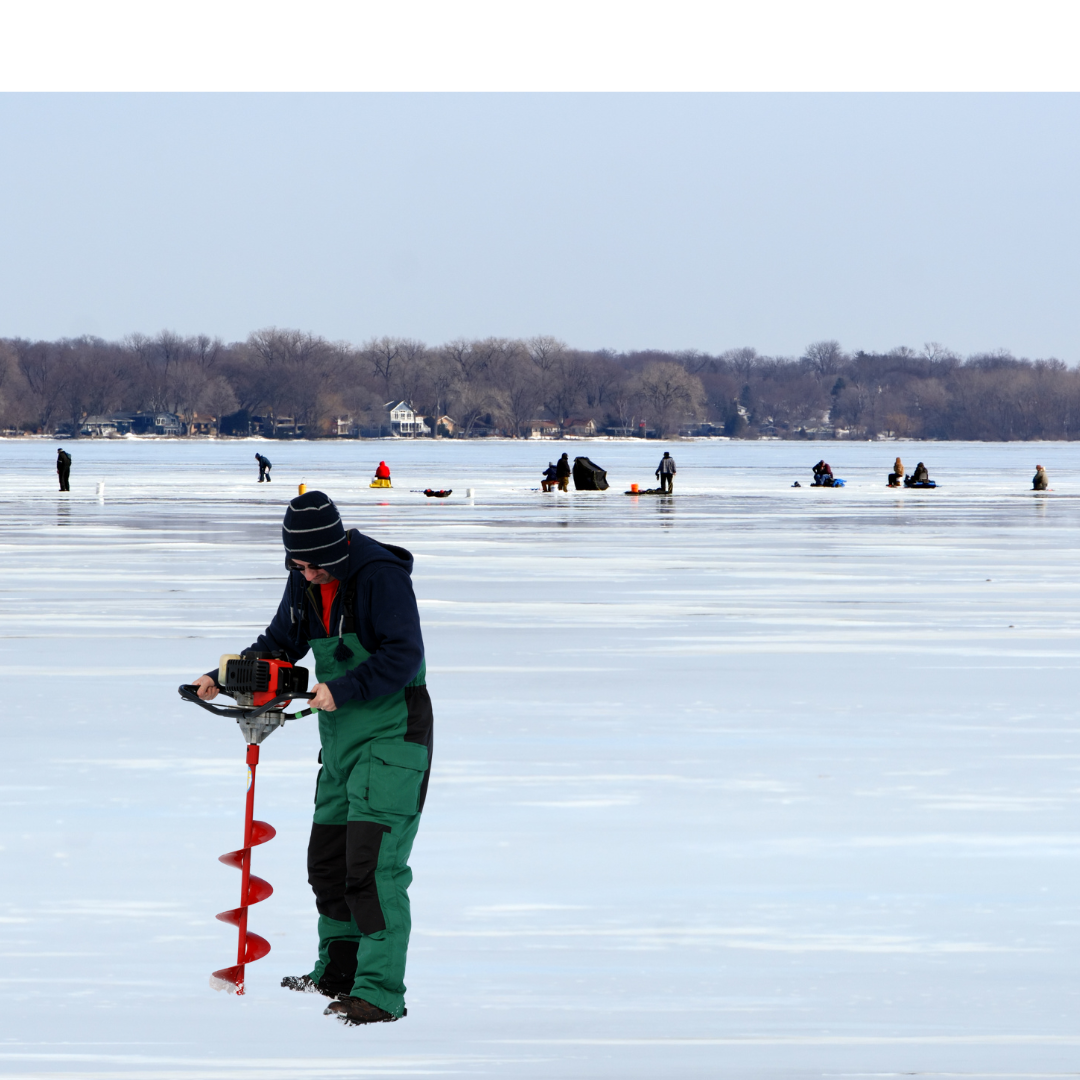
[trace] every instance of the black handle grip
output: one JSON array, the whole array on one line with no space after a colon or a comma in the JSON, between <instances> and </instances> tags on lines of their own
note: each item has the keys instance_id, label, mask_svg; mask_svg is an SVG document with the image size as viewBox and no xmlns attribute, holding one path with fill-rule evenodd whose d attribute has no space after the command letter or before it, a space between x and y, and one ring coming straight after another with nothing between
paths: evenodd
<instances>
[{"instance_id":1,"label":"black handle grip","mask_svg":"<svg viewBox=\"0 0 1080 1080\"><path fill-rule=\"evenodd\" d=\"M301 699L312 699L315 695L310 692L290 692L279 695L261 707L254 709L249 707L216 705L201 699L198 695L198 688L193 684L182 684L177 690L184 700L194 703L216 715L250 720L257 719L264 714L292 700Z\"/></svg>"}]
</instances>

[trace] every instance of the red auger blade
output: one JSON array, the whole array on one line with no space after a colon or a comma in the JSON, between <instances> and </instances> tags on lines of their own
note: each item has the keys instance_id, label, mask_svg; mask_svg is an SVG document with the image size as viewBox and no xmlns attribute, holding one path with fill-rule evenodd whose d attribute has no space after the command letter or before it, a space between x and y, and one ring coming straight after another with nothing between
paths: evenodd
<instances>
[{"instance_id":1,"label":"red auger blade","mask_svg":"<svg viewBox=\"0 0 1080 1080\"><path fill-rule=\"evenodd\" d=\"M220 922L228 922L230 927L240 927L240 917L245 911L247 907L234 907L225 912L219 912L213 917ZM269 883L259 878L252 878L253 885L257 881L266 886L270 891L264 896L259 896L257 900L251 902L256 905L260 900L266 900L273 890ZM247 895L251 897L251 890L248 890Z\"/></svg>"},{"instance_id":2,"label":"red auger blade","mask_svg":"<svg viewBox=\"0 0 1080 1080\"><path fill-rule=\"evenodd\" d=\"M267 842L276 835L276 829L267 823L260 821L253 821L251 845L253 847ZM242 848L219 856L219 862L237 869L242 869L242 860L245 853L251 849Z\"/></svg>"},{"instance_id":3,"label":"red auger blade","mask_svg":"<svg viewBox=\"0 0 1080 1080\"><path fill-rule=\"evenodd\" d=\"M235 926L239 926L240 917L245 908L237 908L219 913L215 916L218 920Z\"/></svg>"},{"instance_id":4,"label":"red auger blade","mask_svg":"<svg viewBox=\"0 0 1080 1080\"><path fill-rule=\"evenodd\" d=\"M213 972L210 978L210 987L216 991L224 990L230 993L244 993L244 965L238 965Z\"/></svg>"},{"instance_id":5,"label":"red auger blade","mask_svg":"<svg viewBox=\"0 0 1080 1080\"><path fill-rule=\"evenodd\" d=\"M249 886L246 901L246 905L251 905L262 901L268 898L273 892L273 888L270 883L256 876L252 875L249 880Z\"/></svg>"},{"instance_id":6,"label":"red auger blade","mask_svg":"<svg viewBox=\"0 0 1080 1080\"><path fill-rule=\"evenodd\" d=\"M252 933L248 933L246 943L245 963L249 963L257 960L268 954L271 949L270 943L262 937Z\"/></svg>"},{"instance_id":7,"label":"red auger blade","mask_svg":"<svg viewBox=\"0 0 1080 1080\"><path fill-rule=\"evenodd\" d=\"M252 848L268 841L276 835L276 831L269 823L253 820L254 779L259 756L258 744L248 744L247 760L249 777L245 814L245 847L219 856L219 862L240 870L242 875L240 906L220 913L216 916L219 920L238 927L237 965L215 971L209 980L212 988L242 995L245 989L245 965L265 956L271 949L269 942L261 936L247 932L247 913L249 906L262 901L272 895L273 889L270 883L250 873Z\"/></svg>"},{"instance_id":8,"label":"red auger blade","mask_svg":"<svg viewBox=\"0 0 1080 1080\"><path fill-rule=\"evenodd\" d=\"M256 846L266 842L273 838L276 834L276 829L268 823L262 821L254 820L252 823L252 832L251 845Z\"/></svg>"}]
</instances>

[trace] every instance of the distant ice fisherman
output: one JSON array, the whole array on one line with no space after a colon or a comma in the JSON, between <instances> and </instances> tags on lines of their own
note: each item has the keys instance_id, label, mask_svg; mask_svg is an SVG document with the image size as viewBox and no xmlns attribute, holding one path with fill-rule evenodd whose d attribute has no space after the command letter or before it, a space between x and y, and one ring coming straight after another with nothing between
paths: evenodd
<instances>
[{"instance_id":1,"label":"distant ice fisherman","mask_svg":"<svg viewBox=\"0 0 1080 1080\"><path fill-rule=\"evenodd\" d=\"M569 462L567 453L563 453L556 466L556 472L557 484L560 491L568 492L568 485L572 472L572 468Z\"/></svg>"},{"instance_id":2,"label":"distant ice fisherman","mask_svg":"<svg viewBox=\"0 0 1080 1080\"><path fill-rule=\"evenodd\" d=\"M56 467L59 481L59 490L63 492L70 491L69 480L72 458L63 448L59 448Z\"/></svg>"},{"instance_id":3,"label":"distant ice fisherman","mask_svg":"<svg viewBox=\"0 0 1080 1080\"><path fill-rule=\"evenodd\" d=\"M661 493L673 493L673 479L676 472L676 467L674 459L670 455L670 453L665 451L661 460L654 474L659 479Z\"/></svg>"},{"instance_id":4,"label":"distant ice fisherman","mask_svg":"<svg viewBox=\"0 0 1080 1080\"><path fill-rule=\"evenodd\" d=\"M373 478L370 487L391 487L390 471L384 460L380 461Z\"/></svg>"},{"instance_id":5,"label":"distant ice fisherman","mask_svg":"<svg viewBox=\"0 0 1080 1080\"><path fill-rule=\"evenodd\" d=\"M272 467L272 463L267 458L256 452L255 457L258 463L259 473L258 482L271 482L270 471Z\"/></svg>"},{"instance_id":6,"label":"distant ice fisherman","mask_svg":"<svg viewBox=\"0 0 1080 1080\"><path fill-rule=\"evenodd\" d=\"M558 481L558 475L556 466L550 462L544 473L541 482L543 492L551 492Z\"/></svg>"},{"instance_id":7,"label":"distant ice fisherman","mask_svg":"<svg viewBox=\"0 0 1080 1080\"><path fill-rule=\"evenodd\" d=\"M1037 465L1035 475L1033 478L1033 489L1039 491L1044 491L1049 489L1049 482L1047 473L1042 465Z\"/></svg>"}]
</instances>

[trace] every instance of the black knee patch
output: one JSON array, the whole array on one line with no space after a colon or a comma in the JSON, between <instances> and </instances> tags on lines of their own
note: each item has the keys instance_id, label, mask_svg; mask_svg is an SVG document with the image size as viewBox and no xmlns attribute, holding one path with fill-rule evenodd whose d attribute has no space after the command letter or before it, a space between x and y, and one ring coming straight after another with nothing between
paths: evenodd
<instances>
[{"instance_id":1,"label":"black knee patch","mask_svg":"<svg viewBox=\"0 0 1080 1080\"><path fill-rule=\"evenodd\" d=\"M320 914L341 922L349 922L350 910L346 898L346 825L313 824L308 849L308 879L316 898L316 906Z\"/></svg>"},{"instance_id":2,"label":"black knee patch","mask_svg":"<svg viewBox=\"0 0 1080 1080\"><path fill-rule=\"evenodd\" d=\"M318 982L319 989L330 995L350 993L354 982L357 965L358 942L345 940L331 940L327 947L329 959L322 978Z\"/></svg>"},{"instance_id":3,"label":"black knee patch","mask_svg":"<svg viewBox=\"0 0 1080 1080\"><path fill-rule=\"evenodd\" d=\"M375 875L383 835L391 831L389 826L367 821L350 821L347 826L346 853L346 876L344 894L348 908L361 933L369 934L384 930L386 925L378 896Z\"/></svg>"}]
</instances>

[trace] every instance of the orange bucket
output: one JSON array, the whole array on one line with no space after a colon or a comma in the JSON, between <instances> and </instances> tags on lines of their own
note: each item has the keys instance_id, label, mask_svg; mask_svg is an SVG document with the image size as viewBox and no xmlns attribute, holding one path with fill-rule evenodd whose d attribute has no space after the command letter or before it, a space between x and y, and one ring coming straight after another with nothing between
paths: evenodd
<instances>
[{"instance_id":1,"label":"orange bucket","mask_svg":"<svg viewBox=\"0 0 1080 1080\"><path fill-rule=\"evenodd\" d=\"M639 485L636 483L631 483L631 493L639 493Z\"/></svg>"}]
</instances>

